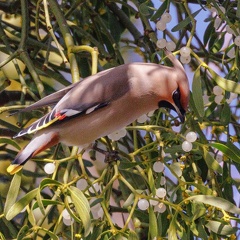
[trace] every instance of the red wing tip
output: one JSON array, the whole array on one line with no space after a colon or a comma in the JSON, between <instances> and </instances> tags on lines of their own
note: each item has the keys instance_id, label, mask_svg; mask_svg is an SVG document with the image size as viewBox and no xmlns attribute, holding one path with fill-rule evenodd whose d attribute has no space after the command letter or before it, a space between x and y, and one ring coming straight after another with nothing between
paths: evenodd
<instances>
[{"instance_id":1,"label":"red wing tip","mask_svg":"<svg viewBox=\"0 0 240 240\"><path fill-rule=\"evenodd\" d=\"M7 172L12 175L20 171L23 167L22 165L16 164L12 164L7 168Z\"/></svg>"}]
</instances>

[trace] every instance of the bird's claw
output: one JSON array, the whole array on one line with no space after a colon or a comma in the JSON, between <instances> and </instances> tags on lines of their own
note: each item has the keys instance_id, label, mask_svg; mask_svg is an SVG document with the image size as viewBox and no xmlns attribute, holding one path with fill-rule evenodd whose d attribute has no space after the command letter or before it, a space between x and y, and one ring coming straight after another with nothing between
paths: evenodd
<instances>
[{"instance_id":1,"label":"bird's claw","mask_svg":"<svg viewBox=\"0 0 240 240\"><path fill-rule=\"evenodd\" d=\"M105 154L105 158L104 162L109 163L113 162L111 161L116 161L120 160L120 157L118 156L119 152L115 150L110 151L106 151L97 147L97 144L94 144L92 148L96 151L97 151L103 154L104 156Z\"/></svg>"}]
</instances>

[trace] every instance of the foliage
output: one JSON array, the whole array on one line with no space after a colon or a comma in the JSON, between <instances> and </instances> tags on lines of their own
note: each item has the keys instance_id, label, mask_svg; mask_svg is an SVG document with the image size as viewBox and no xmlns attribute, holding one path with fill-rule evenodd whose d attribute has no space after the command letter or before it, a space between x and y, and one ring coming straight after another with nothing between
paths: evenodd
<instances>
[{"instance_id":1,"label":"foliage","mask_svg":"<svg viewBox=\"0 0 240 240\"><path fill-rule=\"evenodd\" d=\"M239 139L239 97L240 92L239 79L239 47L238 43L240 8L238 1L222 1L222 6L216 1L174 1L166 0L159 5L153 1L138 0L126 1L68 0L57 2L56 0L30 1L0 2L1 15L0 30L1 39L0 114L0 152L1 156L0 197L0 239L7 239L110 239L237 239L239 227L239 180L240 162ZM173 113L163 109L159 109L143 123L136 122L126 128L128 133L122 138L115 141L108 137L97 140L97 147L110 151L116 150L120 159L105 163L103 168L99 167L100 157L99 152L79 150L75 147L58 146L45 152L34 159L36 164L13 176L7 175L5 169L23 145L24 139L11 139L19 130L15 123L23 128L34 119L39 118L46 110L16 115L7 118L8 112L21 108L69 84L69 76L74 82L95 72L97 66L99 71L122 64L127 61L126 51L143 61L168 64L161 49L156 46L158 38L163 38L176 44L174 53L178 55L181 48L186 46L191 49L191 57L186 67L190 73L194 71L190 104L185 123L178 127L179 123ZM197 132L198 138L191 151L185 152L181 146L189 131ZM163 32L157 31L155 25L166 11L175 17ZM45 163L55 163L54 173L47 175L44 171ZM140 199L146 199L150 204L146 210L141 210L138 205ZM164 164L164 171L154 171L154 165L157 161ZM206 28L202 30L196 19L205 20ZM64 223L64 208L69 214L70 222ZM166 196L158 197L159 188L166 190ZM213 94L217 86L221 87L220 94ZM210 7L215 8L215 13L210 12ZM96 50L99 53L97 65ZM9 90L9 83L15 87ZM231 103L233 93L237 94Z\"/></svg>"}]
</instances>

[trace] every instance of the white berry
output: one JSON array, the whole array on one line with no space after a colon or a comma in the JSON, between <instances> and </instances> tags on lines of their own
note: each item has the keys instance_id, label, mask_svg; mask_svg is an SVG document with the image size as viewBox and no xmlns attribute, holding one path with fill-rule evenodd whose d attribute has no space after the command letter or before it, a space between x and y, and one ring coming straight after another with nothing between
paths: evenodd
<instances>
[{"instance_id":1,"label":"white berry","mask_svg":"<svg viewBox=\"0 0 240 240\"><path fill-rule=\"evenodd\" d=\"M169 23L172 19L172 17L170 13L166 12L161 16L161 20L166 23Z\"/></svg>"},{"instance_id":2,"label":"white berry","mask_svg":"<svg viewBox=\"0 0 240 240\"><path fill-rule=\"evenodd\" d=\"M95 193L95 190L97 193L100 189L100 187L99 183L95 183L92 185L93 186L89 188L89 190L91 193Z\"/></svg>"},{"instance_id":3,"label":"white berry","mask_svg":"<svg viewBox=\"0 0 240 240\"><path fill-rule=\"evenodd\" d=\"M74 220L73 218L69 219L63 218L63 223L67 226L71 226L73 224Z\"/></svg>"},{"instance_id":4,"label":"white berry","mask_svg":"<svg viewBox=\"0 0 240 240\"><path fill-rule=\"evenodd\" d=\"M189 142L195 142L197 138L197 134L196 133L191 131L192 132L188 132L186 136L186 140Z\"/></svg>"},{"instance_id":5,"label":"white berry","mask_svg":"<svg viewBox=\"0 0 240 240\"><path fill-rule=\"evenodd\" d=\"M186 64L190 63L191 60L191 56L183 57L185 56L180 56L180 61L184 64Z\"/></svg>"},{"instance_id":6,"label":"white berry","mask_svg":"<svg viewBox=\"0 0 240 240\"><path fill-rule=\"evenodd\" d=\"M163 172L164 168L164 164L162 162L158 161L154 163L153 166L153 170L158 173Z\"/></svg>"},{"instance_id":7,"label":"white berry","mask_svg":"<svg viewBox=\"0 0 240 240\"><path fill-rule=\"evenodd\" d=\"M155 206L159 203L157 200L151 200L153 199L149 200L150 204L150 205Z\"/></svg>"},{"instance_id":8,"label":"white berry","mask_svg":"<svg viewBox=\"0 0 240 240\"><path fill-rule=\"evenodd\" d=\"M229 99L227 99L227 102L230 103L239 96L237 95L239 94L233 93L231 91Z\"/></svg>"},{"instance_id":9,"label":"white berry","mask_svg":"<svg viewBox=\"0 0 240 240\"><path fill-rule=\"evenodd\" d=\"M85 179L81 179L77 181L76 186L78 189L82 190L86 189L86 188L88 185L87 181Z\"/></svg>"},{"instance_id":10,"label":"white berry","mask_svg":"<svg viewBox=\"0 0 240 240\"><path fill-rule=\"evenodd\" d=\"M213 91L214 95L218 95L216 96L221 95L222 95L223 91L221 87L217 86L214 86Z\"/></svg>"},{"instance_id":11,"label":"white berry","mask_svg":"<svg viewBox=\"0 0 240 240\"><path fill-rule=\"evenodd\" d=\"M224 15L226 13L226 9L222 6L219 6L220 9L223 13Z\"/></svg>"},{"instance_id":12,"label":"white berry","mask_svg":"<svg viewBox=\"0 0 240 240\"><path fill-rule=\"evenodd\" d=\"M154 207L154 211L157 212L162 213L166 211L166 205L163 203L161 203L159 204Z\"/></svg>"},{"instance_id":13,"label":"white berry","mask_svg":"<svg viewBox=\"0 0 240 240\"><path fill-rule=\"evenodd\" d=\"M214 28L217 29L218 29L222 21L219 17L217 17L214 22Z\"/></svg>"},{"instance_id":14,"label":"white berry","mask_svg":"<svg viewBox=\"0 0 240 240\"><path fill-rule=\"evenodd\" d=\"M168 51L174 51L176 47L176 44L172 41L170 41L166 43L166 47Z\"/></svg>"},{"instance_id":15,"label":"white berry","mask_svg":"<svg viewBox=\"0 0 240 240\"><path fill-rule=\"evenodd\" d=\"M192 150L192 143L187 141L185 141L182 143L182 147L183 151L188 152Z\"/></svg>"},{"instance_id":16,"label":"white berry","mask_svg":"<svg viewBox=\"0 0 240 240\"><path fill-rule=\"evenodd\" d=\"M55 170L55 164L53 163L47 163L44 167L44 171L48 174L52 174Z\"/></svg>"},{"instance_id":17,"label":"white berry","mask_svg":"<svg viewBox=\"0 0 240 240\"><path fill-rule=\"evenodd\" d=\"M227 52L227 56L230 58L235 58L236 54L235 55L235 50L236 49L232 48Z\"/></svg>"},{"instance_id":18,"label":"white berry","mask_svg":"<svg viewBox=\"0 0 240 240\"><path fill-rule=\"evenodd\" d=\"M125 128L121 128L123 129L120 129L108 135L109 138L114 141L117 141L123 137L126 136L127 132Z\"/></svg>"},{"instance_id":19,"label":"white berry","mask_svg":"<svg viewBox=\"0 0 240 240\"><path fill-rule=\"evenodd\" d=\"M144 210L148 209L149 205L149 202L145 199L140 199L138 202L138 208L142 210Z\"/></svg>"},{"instance_id":20,"label":"white berry","mask_svg":"<svg viewBox=\"0 0 240 240\"><path fill-rule=\"evenodd\" d=\"M65 209L62 211L62 215L64 219L71 219L71 217L67 209Z\"/></svg>"},{"instance_id":21,"label":"white berry","mask_svg":"<svg viewBox=\"0 0 240 240\"><path fill-rule=\"evenodd\" d=\"M166 47L166 39L159 39L156 44L158 48L161 48L159 49L164 48Z\"/></svg>"},{"instance_id":22,"label":"white berry","mask_svg":"<svg viewBox=\"0 0 240 240\"><path fill-rule=\"evenodd\" d=\"M236 36L236 39L235 37L234 42L236 46L240 46L240 36Z\"/></svg>"},{"instance_id":23,"label":"white berry","mask_svg":"<svg viewBox=\"0 0 240 240\"><path fill-rule=\"evenodd\" d=\"M166 183L166 178L163 176L161 176L160 183L160 185L165 185Z\"/></svg>"},{"instance_id":24,"label":"white berry","mask_svg":"<svg viewBox=\"0 0 240 240\"><path fill-rule=\"evenodd\" d=\"M215 7L211 7L210 10L212 13L217 13L217 9Z\"/></svg>"},{"instance_id":25,"label":"white berry","mask_svg":"<svg viewBox=\"0 0 240 240\"><path fill-rule=\"evenodd\" d=\"M155 110L148 112L147 115L148 117L152 117L154 114Z\"/></svg>"},{"instance_id":26,"label":"white berry","mask_svg":"<svg viewBox=\"0 0 240 240\"><path fill-rule=\"evenodd\" d=\"M205 105L209 103L209 96L206 94L203 95L203 99L204 105Z\"/></svg>"},{"instance_id":27,"label":"white berry","mask_svg":"<svg viewBox=\"0 0 240 240\"><path fill-rule=\"evenodd\" d=\"M215 96L214 100L217 105L221 105L222 103L222 101L224 97L223 95L218 95L216 96Z\"/></svg>"},{"instance_id":28,"label":"white berry","mask_svg":"<svg viewBox=\"0 0 240 240\"><path fill-rule=\"evenodd\" d=\"M181 56L186 57L190 56L190 53L191 51L189 47L185 46L186 47L182 47L180 50L180 52Z\"/></svg>"},{"instance_id":29,"label":"white berry","mask_svg":"<svg viewBox=\"0 0 240 240\"><path fill-rule=\"evenodd\" d=\"M226 31L230 34L234 34L234 32L232 28L228 25L226 27Z\"/></svg>"},{"instance_id":30,"label":"white berry","mask_svg":"<svg viewBox=\"0 0 240 240\"><path fill-rule=\"evenodd\" d=\"M156 191L156 196L158 196L160 198L164 198L166 195L166 189L164 188L158 188Z\"/></svg>"},{"instance_id":31,"label":"white berry","mask_svg":"<svg viewBox=\"0 0 240 240\"><path fill-rule=\"evenodd\" d=\"M145 114L141 116L137 119L138 124L139 123L143 123L147 121L148 120L148 116Z\"/></svg>"},{"instance_id":32,"label":"white berry","mask_svg":"<svg viewBox=\"0 0 240 240\"><path fill-rule=\"evenodd\" d=\"M166 23L163 21L159 20L156 25L157 29L160 31L164 31L166 28Z\"/></svg>"}]
</instances>

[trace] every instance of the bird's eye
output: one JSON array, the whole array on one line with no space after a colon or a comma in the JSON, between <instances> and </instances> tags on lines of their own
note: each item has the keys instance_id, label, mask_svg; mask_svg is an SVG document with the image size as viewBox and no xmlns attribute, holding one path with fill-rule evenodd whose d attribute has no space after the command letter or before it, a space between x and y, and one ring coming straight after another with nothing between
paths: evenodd
<instances>
[{"instance_id":1,"label":"bird's eye","mask_svg":"<svg viewBox=\"0 0 240 240\"><path fill-rule=\"evenodd\" d=\"M172 96L175 103L180 101L181 96L179 88L175 91L174 91Z\"/></svg>"}]
</instances>

